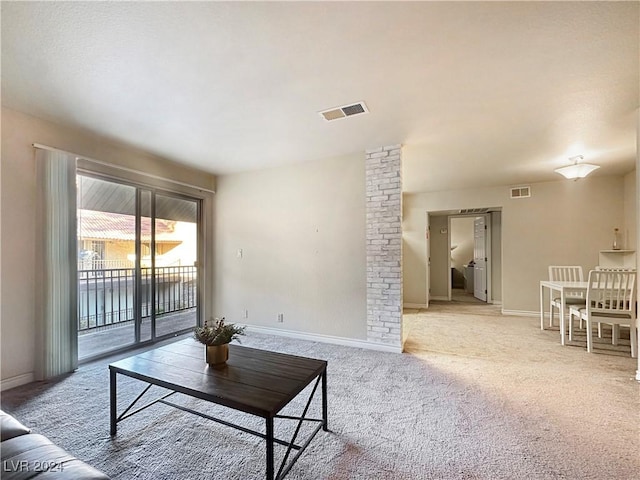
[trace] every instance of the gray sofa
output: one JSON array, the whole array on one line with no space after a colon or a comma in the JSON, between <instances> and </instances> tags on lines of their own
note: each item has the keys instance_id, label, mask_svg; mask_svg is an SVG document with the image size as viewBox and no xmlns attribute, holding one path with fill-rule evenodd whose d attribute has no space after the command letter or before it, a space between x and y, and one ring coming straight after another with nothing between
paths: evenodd
<instances>
[{"instance_id":1,"label":"gray sofa","mask_svg":"<svg viewBox=\"0 0 640 480\"><path fill-rule=\"evenodd\" d=\"M2 461L1 476L3 480L25 480L29 479L44 480L109 480L108 476L96 469L74 457L42 435L36 434L22 424L12 416L0 410L1 438L0 448Z\"/></svg>"}]
</instances>

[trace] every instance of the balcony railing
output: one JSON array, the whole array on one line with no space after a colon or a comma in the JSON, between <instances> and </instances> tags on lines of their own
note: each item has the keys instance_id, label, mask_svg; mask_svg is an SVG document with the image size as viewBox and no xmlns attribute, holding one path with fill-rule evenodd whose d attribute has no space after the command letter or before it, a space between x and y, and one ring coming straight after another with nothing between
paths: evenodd
<instances>
[{"instance_id":1,"label":"balcony railing","mask_svg":"<svg viewBox=\"0 0 640 480\"><path fill-rule=\"evenodd\" d=\"M78 331L84 331L133 321L135 317L135 268L111 268L96 270L78 270ZM176 266L172 267L155 267L155 299L151 299L152 268L141 268L141 302L142 318L149 317L155 304L156 316L188 309L196 307L197 269L193 266Z\"/></svg>"}]
</instances>

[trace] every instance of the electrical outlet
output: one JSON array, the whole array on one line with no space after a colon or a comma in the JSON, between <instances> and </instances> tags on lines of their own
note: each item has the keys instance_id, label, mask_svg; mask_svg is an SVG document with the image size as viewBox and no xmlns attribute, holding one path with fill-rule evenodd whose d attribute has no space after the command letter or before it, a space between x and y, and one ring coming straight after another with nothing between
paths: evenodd
<instances>
[{"instance_id":1,"label":"electrical outlet","mask_svg":"<svg viewBox=\"0 0 640 480\"><path fill-rule=\"evenodd\" d=\"M283 318L284 314L279 312L277 321L280 323L284 322L283 321Z\"/></svg>"}]
</instances>

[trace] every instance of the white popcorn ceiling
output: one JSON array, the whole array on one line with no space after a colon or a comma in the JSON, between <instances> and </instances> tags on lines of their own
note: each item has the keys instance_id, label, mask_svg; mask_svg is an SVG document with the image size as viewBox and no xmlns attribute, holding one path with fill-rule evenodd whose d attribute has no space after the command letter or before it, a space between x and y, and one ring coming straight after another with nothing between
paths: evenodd
<instances>
[{"instance_id":1,"label":"white popcorn ceiling","mask_svg":"<svg viewBox=\"0 0 640 480\"><path fill-rule=\"evenodd\" d=\"M587 162L603 166L594 175L624 174L634 169L639 96L639 2L289 2L2 2L2 103L6 107L96 133L167 158L219 174L251 170L360 152L379 145L404 144L403 158L412 175L404 178L405 189L439 190L485 184L517 184L560 179L553 169L568 164L568 157L581 153ZM324 122L317 112L363 100L371 113L335 122Z\"/></svg>"}]
</instances>

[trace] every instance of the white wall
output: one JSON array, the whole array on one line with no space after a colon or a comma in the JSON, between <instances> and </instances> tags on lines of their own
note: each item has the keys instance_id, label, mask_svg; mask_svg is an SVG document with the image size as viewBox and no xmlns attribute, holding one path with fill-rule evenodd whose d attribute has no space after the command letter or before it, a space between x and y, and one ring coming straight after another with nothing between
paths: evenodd
<instances>
[{"instance_id":1,"label":"white wall","mask_svg":"<svg viewBox=\"0 0 640 480\"><path fill-rule=\"evenodd\" d=\"M635 113L636 123L636 162L635 183L634 187L635 191L635 202L632 197L630 201L635 203L632 210L635 212L634 218L636 223L636 235L635 239L636 261L637 270L640 270L640 214L639 210L640 206L640 128L640 108L637 108ZM640 355L638 355L638 368L636 371L636 380L640 381ZM640 300L640 281L636 281L637 289L637 294L636 298ZM640 346L640 328L638 328L638 343Z\"/></svg>"},{"instance_id":2,"label":"white wall","mask_svg":"<svg viewBox=\"0 0 640 480\"><path fill-rule=\"evenodd\" d=\"M427 253L426 236L426 229L427 211L413 210L409 216L408 213L409 206L407 203L408 196L403 193L403 219L402 223L403 247L403 304L408 307L424 307L426 303L426 257Z\"/></svg>"},{"instance_id":3,"label":"white wall","mask_svg":"<svg viewBox=\"0 0 640 480\"><path fill-rule=\"evenodd\" d=\"M364 154L355 155L254 172L219 177L216 199L215 302L217 314L231 320L257 326L360 340L366 339L365 171ZM278 313L284 313L284 322L277 323ZM243 318L244 309L248 310L248 318ZM241 248L242 258L237 257Z\"/></svg>"},{"instance_id":4,"label":"white wall","mask_svg":"<svg viewBox=\"0 0 640 480\"><path fill-rule=\"evenodd\" d=\"M539 308L538 302L539 280L547 277L547 266L553 264L581 264L586 271L598 264L598 250L609 248L614 227L624 224L625 185L632 182L622 177L606 177L589 177L579 181L562 181L532 184L532 198L510 200L508 187L491 187L456 191L408 194L404 194L404 217L403 230L405 237L405 251L411 249L410 255L423 258L422 262L405 263L404 279L405 289L405 303L425 303L424 287L426 281L424 253L426 247L417 234L425 229L425 212L482 207L502 207L502 308L507 311L536 312Z\"/></svg>"},{"instance_id":5,"label":"white wall","mask_svg":"<svg viewBox=\"0 0 640 480\"><path fill-rule=\"evenodd\" d=\"M96 159L210 189L215 187L215 178L211 175L180 166L126 146L113 143L89 133L62 127L18 112L2 108L1 183L1 227L3 235L0 254L2 263L0 301L1 372L2 389L32 381L35 365L34 347L36 302L35 291L35 216L36 181L33 143L43 144Z\"/></svg>"},{"instance_id":6,"label":"white wall","mask_svg":"<svg viewBox=\"0 0 640 480\"><path fill-rule=\"evenodd\" d=\"M497 211L495 212L491 212L491 230L492 234L491 241L491 300L495 303L502 303L502 212Z\"/></svg>"},{"instance_id":7,"label":"white wall","mask_svg":"<svg viewBox=\"0 0 640 480\"><path fill-rule=\"evenodd\" d=\"M636 226L638 221L638 203L636 199L637 192L636 177L635 179L636 173L635 171L628 174L624 177L624 222L621 227L623 243L622 248L626 249L635 250L637 241L637 230Z\"/></svg>"}]
</instances>

